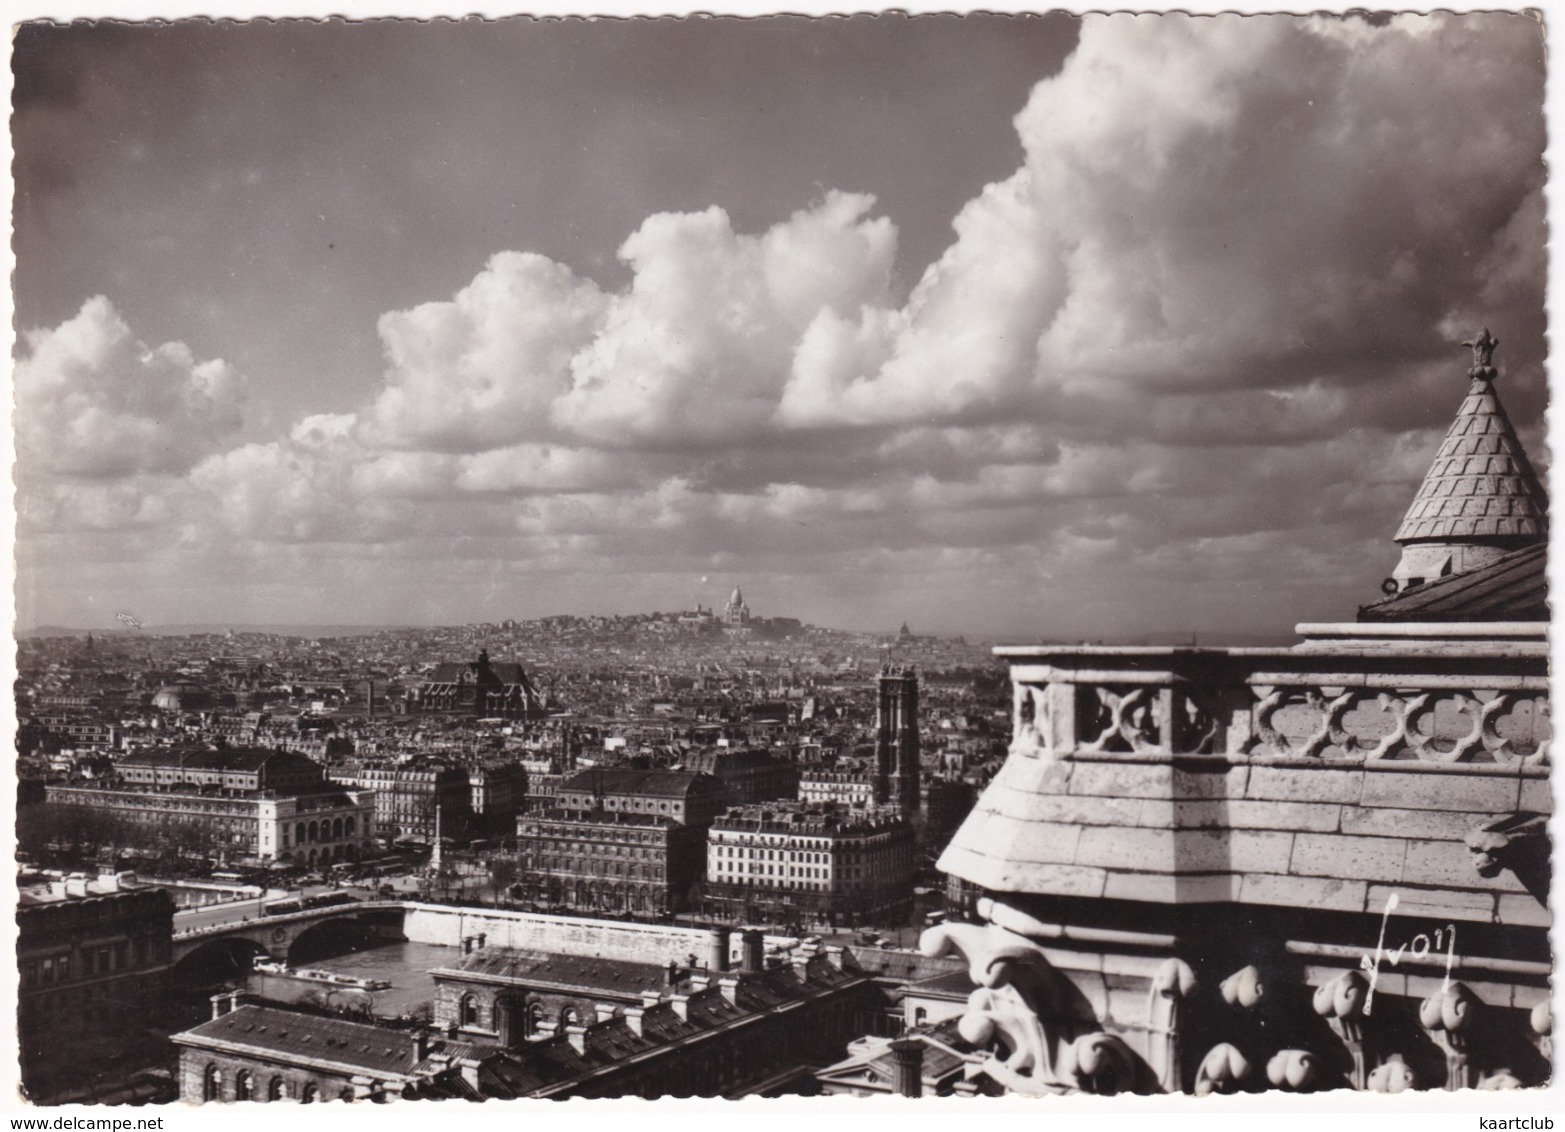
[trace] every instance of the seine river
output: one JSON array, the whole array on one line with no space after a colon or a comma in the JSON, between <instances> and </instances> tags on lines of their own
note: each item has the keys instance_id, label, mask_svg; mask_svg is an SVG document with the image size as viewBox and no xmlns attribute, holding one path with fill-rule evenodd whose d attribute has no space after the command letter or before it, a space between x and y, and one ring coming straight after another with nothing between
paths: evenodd
<instances>
[{"instance_id":1,"label":"seine river","mask_svg":"<svg viewBox=\"0 0 1565 1132\"><path fill-rule=\"evenodd\" d=\"M325 1005L358 1008L368 1001L374 1014L384 1017L398 1016L433 1002L435 990L429 969L455 964L461 955L457 947L398 941L335 957L308 960L300 966L368 979L385 979L392 984L390 988L373 992L347 988L337 988L287 977L252 972L245 978L245 989L268 999L293 1002L308 997L318 1002L325 996Z\"/></svg>"}]
</instances>

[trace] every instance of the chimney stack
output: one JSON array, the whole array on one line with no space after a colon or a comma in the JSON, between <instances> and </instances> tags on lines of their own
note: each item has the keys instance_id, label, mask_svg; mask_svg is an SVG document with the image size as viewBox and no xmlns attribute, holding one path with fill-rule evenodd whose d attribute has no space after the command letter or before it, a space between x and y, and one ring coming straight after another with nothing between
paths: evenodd
<instances>
[{"instance_id":1,"label":"chimney stack","mask_svg":"<svg viewBox=\"0 0 1565 1132\"><path fill-rule=\"evenodd\" d=\"M722 978L717 982L723 998L729 1003L737 1006L737 993L739 982L737 977L730 975Z\"/></svg>"},{"instance_id":2,"label":"chimney stack","mask_svg":"<svg viewBox=\"0 0 1565 1132\"><path fill-rule=\"evenodd\" d=\"M894 1090L897 1095L908 1097L921 1097L923 1093L922 1071L924 1048L924 1042L910 1039L900 1039L890 1043L894 1064Z\"/></svg>"},{"instance_id":3,"label":"chimney stack","mask_svg":"<svg viewBox=\"0 0 1565 1132\"><path fill-rule=\"evenodd\" d=\"M719 926L709 930L709 955L708 970L715 972L726 972L730 965L729 953L730 933L729 928Z\"/></svg>"},{"instance_id":4,"label":"chimney stack","mask_svg":"<svg viewBox=\"0 0 1565 1132\"><path fill-rule=\"evenodd\" d=\"M688 1021L688 1010L689 996L682 994L675 994L671 996L670 1002L675 1013L681 1021Z\"/></svg>"},{"instance_id":5,"label":"chimney stack","mask_svg":"<svg viewBox=\"0 0 1565 1132\"><path fill-rule=\"evenodd\" d=\"M414 1064L421 1062L429 1056L431 1041L431 1030L421 1027L414 1031L412 1036L413 1044L413 1058Z\"/></svg>"},{"instance_id":6,"label":"chimney stack","mask_svg":"<svg viewBox=\"0 0 1565 1132\"><path fill-rule=\"evenodd\" d=\"M602 1003L595 1003L596 1021L599 1023L607 1022L613 1018L615 1014L615 1009L612 1004Z\"/></svg>"},{"instance_id":7,"label":"chimney stack","mask_svg":"<svg viewBox=\"0 0 1565 1132\"><path fill-rule=\"evenodd\" d=\"M845 966L845 950L842 946L834 945L826 945L825 950L826 957L832 966L838 970L843 970Z\"/></svg>"},{"instance_id":8,"label":"chimney stack","mask_svg":"<svg viewBox=\"0 0 1565 1132\"><path fill-rule=\"evenodd\" d=\"M659 991L653 990L644 990L641 994L642 1010L649 1009L657 1005L661 1000L661 995Z\"/></svg>"},{"instance_id":9,"label":"chimney stack","mask_svg":"<svg viewBox=\"0 0 1565 1132\"><path fill-rule=\"evenodd\" d=\"M764 969L764 935L758 930L750 929L743 932L741 939L742 953L741 970L746 973L761 973Z\"/></svg>"},{"instance_id":10,"label":"chimney stack","mask_svg":"<svg viewBox=\"0 0 1565 1132\"><path fill-rule=\"evenodd\" d=\"M525 1044L525 1008L521 1002L511 996L503 996L496 1001L494 1009L495 1027L498 1037L498 1043L503 1049L514 1050L522 1048Z\"/></svg>"},{"instance_id":11,"label":"chimney stack","mask_svg":"<svg viewBox=\"0 0 1565 1132\"><path fill-rule=\"evenodd\" d=\"M585 1054L585 1037L586 1027L573 1023L565 1026L565 1033L567 1040L574 1050L579 1054Z\"/></svg>"},{"instance_id":12,"label":"chimney stack","mask_svg":"<svg viewBox=\"0 0 1565 1132\"><path fill-rule=\"evenodd\" d=\"M688 989L691 994L699 993L709 988L711 975L706 972L692 972L688 979Z\"/></svg>"},{"instance_id":13,"label":"chimney stack","mask_svg":"<svg viewBox=\"0 0 1565 1132\"><path fill-rule=\"evenodd\" d=\"M644 1009L640 1007L628 1007L623 1011L623 1016L628 1027L632 1033L639 1037L643 1035L643 1023Z\"/></svg>"},{"instance_id":14,"label":"chimney stack","mask_svg":"<svg viewBox=\"0 0 1565 1132\"><path fill-rule=\"evenodd\" d=\"M665 972L665 987L669 990L673 990L677 988L680 974L680 968L676 962L670 961L667 965Z\"/></svg>"}]
</instances>

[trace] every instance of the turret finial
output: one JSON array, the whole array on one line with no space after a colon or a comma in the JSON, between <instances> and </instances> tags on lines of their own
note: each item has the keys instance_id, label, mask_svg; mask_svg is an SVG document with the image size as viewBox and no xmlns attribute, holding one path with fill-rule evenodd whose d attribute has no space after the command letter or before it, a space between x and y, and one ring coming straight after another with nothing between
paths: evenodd
<instances>
[{"instance_id":1,"label":"turret finial","mask_svg":"<svg viewBox=\"0 0 1565 1132\"><path fill-rule=\"evenodd\" d=\"M1486 326L1479 337L1461 344L1473 350L1473 365L1469 372L1470 377L1492 379L1497 375L1492 363L1492 357L1500 341L1493 337Z\"/></svg>"}]
</instances>

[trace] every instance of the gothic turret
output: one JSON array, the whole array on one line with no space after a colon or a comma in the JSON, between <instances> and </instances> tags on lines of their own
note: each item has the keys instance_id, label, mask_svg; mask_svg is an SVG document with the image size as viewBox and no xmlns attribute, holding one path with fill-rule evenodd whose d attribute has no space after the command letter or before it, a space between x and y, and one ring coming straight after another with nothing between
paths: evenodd
<instances>
[{"instance_id":1,"label":"gothic turret","mask_svg":"<svg viewBox=\"0 0 1565 1132\"><path fill-rule=\"evenodd\" d=\"M1547 542L1547 500L1543 489L1494 390L1493 352L1499 343L1486 330L1469 344L1473 352L1469 391L1396 535L1404 551L1393 575L1397 593L1448 576L1471 573L1518 549Z\"/></svg>"}]
</instances>

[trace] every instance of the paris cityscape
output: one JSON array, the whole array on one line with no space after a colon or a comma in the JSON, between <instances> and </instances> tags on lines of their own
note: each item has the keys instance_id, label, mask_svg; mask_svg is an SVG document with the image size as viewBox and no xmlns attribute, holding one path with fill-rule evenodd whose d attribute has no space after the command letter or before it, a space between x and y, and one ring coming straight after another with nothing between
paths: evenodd
<instances>
[{"instance_id":1,"label":"paris cityscape","mask_svg":"<svg viewBox=\"0 0 1565 1132\"><path fill-rule=\"evenodd\" d=\"M1050 16L311 24L19 24L16 39L15 1109L268 1103L368 1105L589 1099L988 1102L1093 1097L1474 1098L1511 1114L1554 1085L1542 25L1532 15Z\"/></svg>"}]
</instances>

